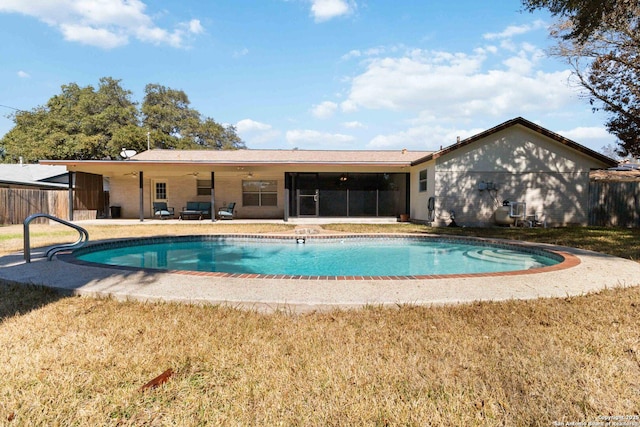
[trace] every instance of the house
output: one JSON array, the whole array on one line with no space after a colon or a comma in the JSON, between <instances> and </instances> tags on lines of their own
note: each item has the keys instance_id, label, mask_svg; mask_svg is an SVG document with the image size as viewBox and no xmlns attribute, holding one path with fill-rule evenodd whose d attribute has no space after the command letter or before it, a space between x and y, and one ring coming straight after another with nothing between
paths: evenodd
<instances>
[{"instance_id":1,"label":"house","mask_svg":"<svg viewBox=\"0 0 640 427\"><path fill-rule=\"evenodd\" d=\"M495 213L505 200L526 203L526 215L537 215L553 225L586 224L590 171L615 165L615 161L522 118L517 118L435 152L402 150L388 151L237 150L231 151L193 150L150 150L137 154L126 160L66 161L41 161L42 164L63 165L72 173L100 174L108 183L111 204L119 207L123 218L153 218L153 202L165 202L178 213L189 202L212 202L217 210L231 202L236 202L235 218L280 219L311 217L397 217L408 215L412 220L444 225L451 223L453 213L458 225L489 225L495 222Z\"/></svg>"},{"instance_id":2,"label":"house","mask_svg":"<svg viewBox=\"0 0 640 427\"><path fill-rule=\"evenodd\" d=\"M68 188L68 173L66 167L62 165L57 166L19 163L21 164L0 164L0 188L14 188L37 189L49 190L50 189L60 189L64 190Z\"/></svg>"},{"instance_id":3,"label":"house","mask_svg":"<svg viewBox=\"0 0 640 427\"><path fill-rule=\"evenodd\" d=\"M51 166L19 163L21 164L0 164L0 224L20 224L30 215L37 212L51 213L59 217L68 217L68 201L70 197L68 174L66 167L61 165Z\"/></svg>"},{"instance_id":4,"label":"house","mask_svg":"<svg viewBox=\"0 0 640 427\"><path fill-rule=\"evenodd\" d=\"M494 213L504 201L524 203L527 217L535 215L550 225L588 225L589 186L591 170L616 166L616 161L522 118L518 117L431 154L414 162L412 166L412 175L418 178L412 180L412 218L425 218L429 215L428 198L435 197L434 223L442 225L449 220L450 212L455 212L456 223L480 226L494 224Z\"/></svg>"}]
</instances>

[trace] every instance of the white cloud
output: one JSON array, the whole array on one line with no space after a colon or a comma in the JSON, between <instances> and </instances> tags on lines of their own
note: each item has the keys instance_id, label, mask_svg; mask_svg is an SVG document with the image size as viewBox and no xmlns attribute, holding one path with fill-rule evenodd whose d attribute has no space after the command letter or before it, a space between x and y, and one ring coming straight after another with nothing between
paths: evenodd
<instances>
[{"instance_id":1,"label":"white cloud","mask_svg":"<svg viewBox=\"0 0 640 427\"><path fill-rule=\"evenodd\" d=\"M94 28L87 26L78 25L62 24L59 28L66 40L73 41L88 45L109 49L127 44L128 38L125 34L121 34L102 28Z\"/></svg>"},{"instance_id":2,"label":"white cloud","mask_svg":"<svg viewBox=\"0 0 640 427\"><path fill-rule=\"evenodd\" d=\"M586 140L606 140L615 141L616 137L611 134L603 127L577 127L572 129L564 131L563 130L556 132L559 134L574 141L578 142Z\"/></svg>"},{"instance_id":3,"label":"white cloud","mask_svg":"<svg viewBox=\"0 0 640 427\"><path fill-rule=\"evenodd\" d=\"M330 118L334 114L338 107L338 104L329 101L325 101L318 105L314 105L312 109L312 114L316 117L321 119L325 119Z\"/></svg>"},{"instance_id":4,"label":"white cloud","mask_svg":"<svg viewBox=\"0 0 640 427\"><path fill-rule=\"evenodd\" d=\"M537 20L530 24L526 24L518 26L508 26L506 29L499 33L487 33L483 35L483 38L488 40L503 39L507 39L546 27L546 23L541 20Z\"/></svg>"},{"instance_id":5,"label":"white cloud","mask_svg":"<svg viewBox=\"0 0 640 427\"><path fill-rule=\"evenodd\" d=\"M268 146L279 138L281 137L281 132L273 128L271 125L249 119L243 119L236 123L235 127L239 136L240 136L249 148L258 148L262 146Z\"/></svg>"},{"instance_id":6,"label":"white cloud","mask_svg":"<svg viewBox=\"0 0 640 427\"><path fill-rule=\"evenodd\" d=\"M370 48L365 50L361 50L355 49L350 51L342 56L341 59L346 61L347 60L354 58L366 57L377 56L383 54L387 50L383 47L378 47L374 48ZM391 51L396 50L396 48L392 48Z\"/></svg>"},{"instance_id":7,"label":"white cloud","mask_svg":"<svg viewBox=\"0 0 640 427\"><path fill-rule=\"evenodd\" d=\"M148 42L156 44L166 44L176 47L184 47L188 41L190 35L201 34L204 30L199 20L195 19L185 23L178 24L177 28L171 31L157 26L149 15L145 13L146 4L139 0L60 0L56 1L44 0L3 0L0 4L0 13L19 13L34 17L60 31L66 40L107 49L118 47L127 44L132 37L144 42Z\"/></svg>"},{"instance_id":8,"label":"white cloud","mask_svg":"<svg viewBox=\"0 0 640 427\"><path fill-rule=\"evenodd\" d=\"M527 48L503 59L501 63L489 63L486 51L477 50L471 54L433 51L413 50L398 57L384 57L371 59L364 71L351 80L348 95L340 105L343 112L352 112L362 109L375 109L412 112L450 118L466 118L480 114L485 116L520 115L534 111L538 112L561 107L574 101L576 93L566 84L571 71L546 72L536 66L540 58L538 50Z\"/></svg>"},{"instance_id":9,"label":"white cloud","mask_svg":"<svg viewBox=\"0 0 640 427\"><path fill-rule=\"evenodd\" d=\"M189 32L193 34L200 34L204 33L204 28L201 23L200 20L196 19L192 19L188 24Z\"/></svg>"},{"instance_id":10,"label":"white cloud","mask_svg":"<svg viewBox=\"0 0 640 427\"><path fill-rule=\"evenodd\" d=\"M366 128L366 126L362 123L358 121L348 121L350 122L346 122L342 123L342 127L343 126L346 128L356 129L357 128Z\"/></svg>"},{"instance_id":11,"label":"white cloud","mask_svg":"<svg viewBox=\"0 0 640 427\"><path fill-rule=\"evenodd\" d=\"M249 51L247 48L244 48L238 51L234 51L233 56L235 58L239 58L248 55Z\"/></svg>"},{"instance_id":12,"label":"white cloud","mask_svg":"<svg viewBox=\"0 0 640 427\"><path fill-rule=\"evenodd\" d=\"M373 138L368 144L368 148L373 149L397 149L404 148L418 150L436 151L440 149L456 143L458 136L462 139L472 136L485 130L480 128L466 129L460 129L434 124L425 124L412 127L406 130L386 135L379 135Z\"/></svg>"},{"instance_id":13,"label":"white cloud","mask_svg":"<svg viewBox=\"0 0 640 427\"><path fill-rule=\"evenodd\" d=\"M18 77L23 78L28 78L32 77L26 72L21 70L17 72Z\"/></svg>"},{"instance_id":14,"label":"white cloud","mask_svg":"<svg viewBox=\"0 0 640 427\"><path fill-rule=\"evenodd\" d=\"M348 148L349 143L353 142L355 138L349 135L325 133L312 130L292 130L286 132L286 141L291 145L299 148L310 149Z\"/></svg>"},{"instance_id":15,"label":"white cloud","mask_svg":"<svg viewBox=\"0 0 640 427\"><path fill-rule=\"evenodd\" d=\"M311 12L316 22L321 22L352 13L355 7L355 3L350 3L345 0L311 0Z\"/></svg>"}]
</instances>

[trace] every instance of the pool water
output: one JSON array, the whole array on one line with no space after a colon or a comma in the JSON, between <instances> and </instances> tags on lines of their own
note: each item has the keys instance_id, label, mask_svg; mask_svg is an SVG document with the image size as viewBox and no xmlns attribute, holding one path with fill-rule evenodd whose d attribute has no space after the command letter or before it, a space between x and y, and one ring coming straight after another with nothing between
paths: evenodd
<instances>
[{"instance_id":1,"label":"pool water","mask_svg":"<svg viewBox=\"0 0 640 427\"><path fill-rule=\"evenodd\" d=\"M466 274L524 270L557 264L561 260L539 253L519 250L505 246L442 241L434 239L389 238L377 239L307 239L305 243L297 243L296 239L243 239L225 238L207 240L158 242L99 249L84 248L78 251L76 258L87 262L130 267L173 270L303 276L400 276Z\"/></svg>"}]
</instances>

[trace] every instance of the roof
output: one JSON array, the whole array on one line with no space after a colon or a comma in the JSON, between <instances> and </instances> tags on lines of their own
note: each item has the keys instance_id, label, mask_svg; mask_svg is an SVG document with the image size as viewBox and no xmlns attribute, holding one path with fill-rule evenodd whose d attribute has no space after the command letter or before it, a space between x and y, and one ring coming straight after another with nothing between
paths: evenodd
<instances>
[{"instance_id":1,"label":"roof","mask_svg":"<svg viewBox=\"0 0 640 427\"><path fill-rule=\"evenodd\" d=\"M554 140L581 153L596 159L605 164L611 166L617 165L617 161L558 134L536 124L521 117L517 117L487 130L465 139L443 149L425 156L413 162L412 165L417 165L436 158L454 151L460 148L487 137L513 126L520 125Z\"/></svg>"},{"instance_id":2,"label":"roof","mask_svg":"<svg viewBox=\"0 0 640 427\"><path fill-rule=\"evenodd\" d=\"M56 166L33 164L0 164L0 182L9 184L57 188L68 188L68 179L59 179L67 176L67 170L65 166Z\"/></svg>"},{"instance_id":3,"label":"roof","mask_svg":"<svg viewBox=\"0 0 640 427\"><path fill-rule=\"evenodd\" d=\"M154 149L142 152L132 157L129 161L146 162L189 163L243 164L342 164L365 165L409 165L415 160L432 153L428 151L391 150L387 151L341 150L254 150L250 149L234 150L170 150Z\"/></svg>"}]
</instances>

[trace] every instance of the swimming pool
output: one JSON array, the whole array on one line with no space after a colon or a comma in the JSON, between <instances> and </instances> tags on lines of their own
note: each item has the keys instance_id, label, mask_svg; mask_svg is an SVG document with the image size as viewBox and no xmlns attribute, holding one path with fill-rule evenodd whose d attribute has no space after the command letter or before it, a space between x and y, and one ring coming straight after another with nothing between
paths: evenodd
<instances>
[{"instance_id":1,"label":"swimming pool","mask_svg":"<svg viewBox=\"0 0 640 427\"><path fill-rule=\"evenodd\" d=\"M434 237L401 237L357 236L290 238L257 236L181 236L135 239L94 244L74 251L73 256L74 262L114 266L130 269L206 272L233 275L243 274L302 278L307 277L392 277L421 278L439 275L496 273L536 269L559 264L564 260L563 256L546 250L484 240Z\"/></svg>"}]
</instances>

